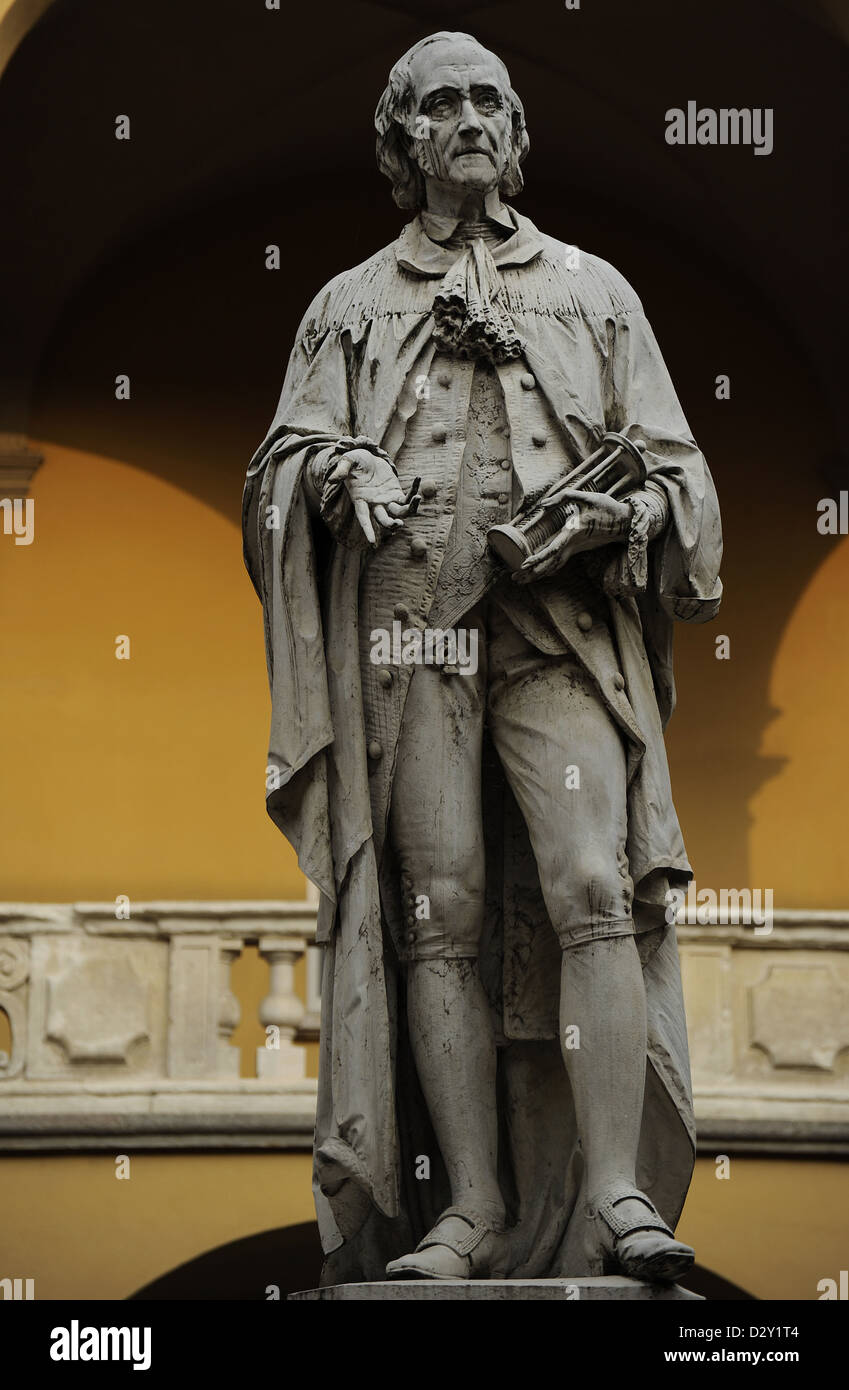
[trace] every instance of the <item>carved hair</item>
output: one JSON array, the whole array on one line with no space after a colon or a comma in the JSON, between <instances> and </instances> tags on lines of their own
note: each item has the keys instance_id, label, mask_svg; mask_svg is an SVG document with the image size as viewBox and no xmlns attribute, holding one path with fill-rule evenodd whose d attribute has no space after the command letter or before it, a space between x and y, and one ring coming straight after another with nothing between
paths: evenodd
<instances>
[{"instance_id":1,"label":"carved hair","mask_svg":"<svg viewBox=\"0 0 849 1390\"><path fill-rule=\"evenodd\" d=\"M413 137L409 132L409 123L413 114L414 89L410 62L422 48L436 41L466 41L487 52L479 42L469 34L440 31L416 43L395 64L391 70L387 86L379 102L375 115L377 164L380 170L391 182L394 202L401 208L418 211L425 206L425 190L424 177L411 151ZM512 136L510 155L499 185L499 192L508 198L517 195L524 186L520 166L528 151L529 143L522 104L510 85L507 68L497 55L490 54L500 66L508 86L511 111Z\"/></svg>"}]
</instances>

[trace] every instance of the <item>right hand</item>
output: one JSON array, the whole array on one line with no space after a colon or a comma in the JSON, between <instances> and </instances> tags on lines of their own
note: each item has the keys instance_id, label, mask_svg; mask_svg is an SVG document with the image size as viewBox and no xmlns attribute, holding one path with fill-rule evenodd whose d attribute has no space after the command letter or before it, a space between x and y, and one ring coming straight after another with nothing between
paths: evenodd
<instances>
[{"instance_id":1,"label":"right hand","mask_svg":"<svg viewBox=\"0 0 849 1390\"><path fill-rule=\"evenodd\" d=\"M403 526L403 519L409 512L416 499L407 500L386 454L377 454L366 448L355 448L341 455L334 473L343 480L352 502L356 517L369 544L376 545L383 532Z\"/></svg>"}]
</instances>

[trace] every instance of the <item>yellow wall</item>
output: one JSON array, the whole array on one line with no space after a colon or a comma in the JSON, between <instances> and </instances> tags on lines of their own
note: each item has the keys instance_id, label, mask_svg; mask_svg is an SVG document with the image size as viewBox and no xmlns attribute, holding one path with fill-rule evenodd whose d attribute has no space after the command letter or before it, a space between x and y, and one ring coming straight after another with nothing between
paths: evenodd
<instances>
[{"instance_id":1,"label":"yellow wall","mask_svg":"<svg viewBox=\"0 0 849 1390\"><path fill-rule=\"evenodd\" d=\"M819 1300L818 1282L825 1278L838 1279L839 1271L847 1267L846 1213L847 1205L847 1169L845 1163L814 1160L731 1157L729 1179L717 1179L714 1159L700 1158L677 1234L695 1248L697 1261L760 1299Z\"/></svg>"},{"instance_id":2,"label":"yellow wall","mask_svg":"<svg viewBox=\"0 0 849 1390\"><path fill-rule=\"evenodd\" d=\"M117 1180L114 1153L95 1156L5 1157L0 1166L3 1211L0 1256L3 1277L34 1278L36 1299L122 1299L182 1264L215 1247L263 1231L314 1220L311 1185L311 1157L306 1154L245 1153L237 1157L197 1154L131 1156L130 1179Z\"/></svg>"},{"instance_id":3,"label":"yellow wall","mask_svg":"<svg viewBox=\"0 0 849 1390\"><path fill-rule=\"evenodd\" d=\"M7 655L0 672L0 699L4 712L0 838L5 899L53 901L130 898L298 898L304 894L292 851L264 814L264 789L268 702L260 606L244 571L237 527L193 496L133 466L49 444L34 483L35 541L20 547L0 535L0 618ZM131 660L116 660L115 637L131 637Z\"/></svg>"}]
</instances>

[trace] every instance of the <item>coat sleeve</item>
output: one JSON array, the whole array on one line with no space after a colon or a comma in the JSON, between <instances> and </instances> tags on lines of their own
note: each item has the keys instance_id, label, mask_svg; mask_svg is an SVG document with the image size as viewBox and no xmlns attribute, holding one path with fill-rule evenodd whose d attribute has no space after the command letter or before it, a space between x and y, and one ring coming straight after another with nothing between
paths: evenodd
<instances>
[{"instance_id":1,"label":"coat sleeve","mask_svg":"<svg viewBox=\"0 0 849 1390\"><path fill-rule=\"evenodd\" d=\"M304 470L320 450L332 450L350 431L346 360L340 336L326 320L327 289L314 301L302 322L290 357L277 411L265 439L250 462L243 499L243 539L245 563L263 607L266 653L272 708L266 781L268 813L297 850L301 868L331 901L334 897L334 877L328 827L326 751L335 739L329 701L316 557L303 477Z\"/></svg>"},{"instance_id":2,"label":"coat sleeve","mask_svg":"<svg viewBox=\"0 0 849 1390\"><path fill-rule=\"evenodd\" d=\"M651 547L652 586L658 604L671 618L704 623L718 612L723 588L718 574L722 551L722 535L717 497L708 466L689 429L654 334L633 291L634 307L617 315L612 324L607 409L608 428L645 441L648 478L665 492L669 513L666 527Z\"/></svg>"}]
</instances>

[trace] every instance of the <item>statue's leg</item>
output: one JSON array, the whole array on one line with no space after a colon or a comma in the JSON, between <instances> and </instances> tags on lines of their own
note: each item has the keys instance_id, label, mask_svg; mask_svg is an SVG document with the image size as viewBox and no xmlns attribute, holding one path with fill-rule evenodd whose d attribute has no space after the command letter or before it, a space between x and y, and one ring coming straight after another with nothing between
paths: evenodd
<instances>
[{"instance_id":1,"label":"statue's leg","mask_svg":"<svg viewBox=\"0 0 849 1390\"><path fill-rule=\"evenodd\" d=\"M596 1194L618 1180L634 1185L643 1106L646 1059L646 1006L642 970L633 935L591 941L564 951L561 975L560 1041L572 1091L586 1169L587 1191Z\"/></svg>"},{"instance_id":2,"label":"statue's leg","mask_svg":"<svg viewBox=\"0 0 849 1390\"><path fill-rule=\"evenodd\" d=\"M640 1267L640 1251L656 1262L649 1274L664 1277L659 1251L673 1267L669 1244L684 1252L636 1187L636 1166L643 1107L647 1048L645 988L632 917L633 885L627 865L627 770L623 738L583 667L571 657L544 657L513 632L504 631L491 648L490 720L494 742L528 828L548 914L562 946L560 1043L572 1090L592 1209L616 1210L612 1219L623 1239L613 1255L612 1227L604 1229L605 1251L632 1273ZM672 1277L687 1265L678 1263Z\"/></svg>"},{"instance_id":3,"label":"statue's leg","mask_svg":"<svg viewBox=\"0 0 849 1390\"><path fill-rule=\"evenodd\" d=\"M626 759L620 734L577 663L568 658L546 658L531 649L520 678L493 689L491 722L494 742L527 825L549 916L564 948L561 981L560 1041L573 1093L582 1148L592 1191L614 1177L634 1181L643 1101L646 1049L646 1007L642 971L634 939L631 912L632 884L623 858L626 833Z\"/></svg>"},{"instance_id":4,"label":"statue's leg","mask_svg":"<svg viewBox=\"0 0 849 1390\"><path fill-rule=\"evenodd\" d=\"M504 1204L497 1177L496 1053L490 1007L478 973L477 957L484 912L484 858L481 795L481 766L484 700L482 671L476 676L445 675L437 668L420 666L413 675L405 707L392 794L389 831L402 874L407 950L407 1004L410 1038L417 1071L449 1179L453 1204L495 1231L504 1227ZM435 1244L415 1259L416 1269L440 1277L467 1277L470 1262L447 1245ZM469 1223L450 1216L439 1223L441 1233L460 1244L469 1234ZM405 1273L404 1260L390 1265L390 1273Z\"/></svg>"}]
</instances>

